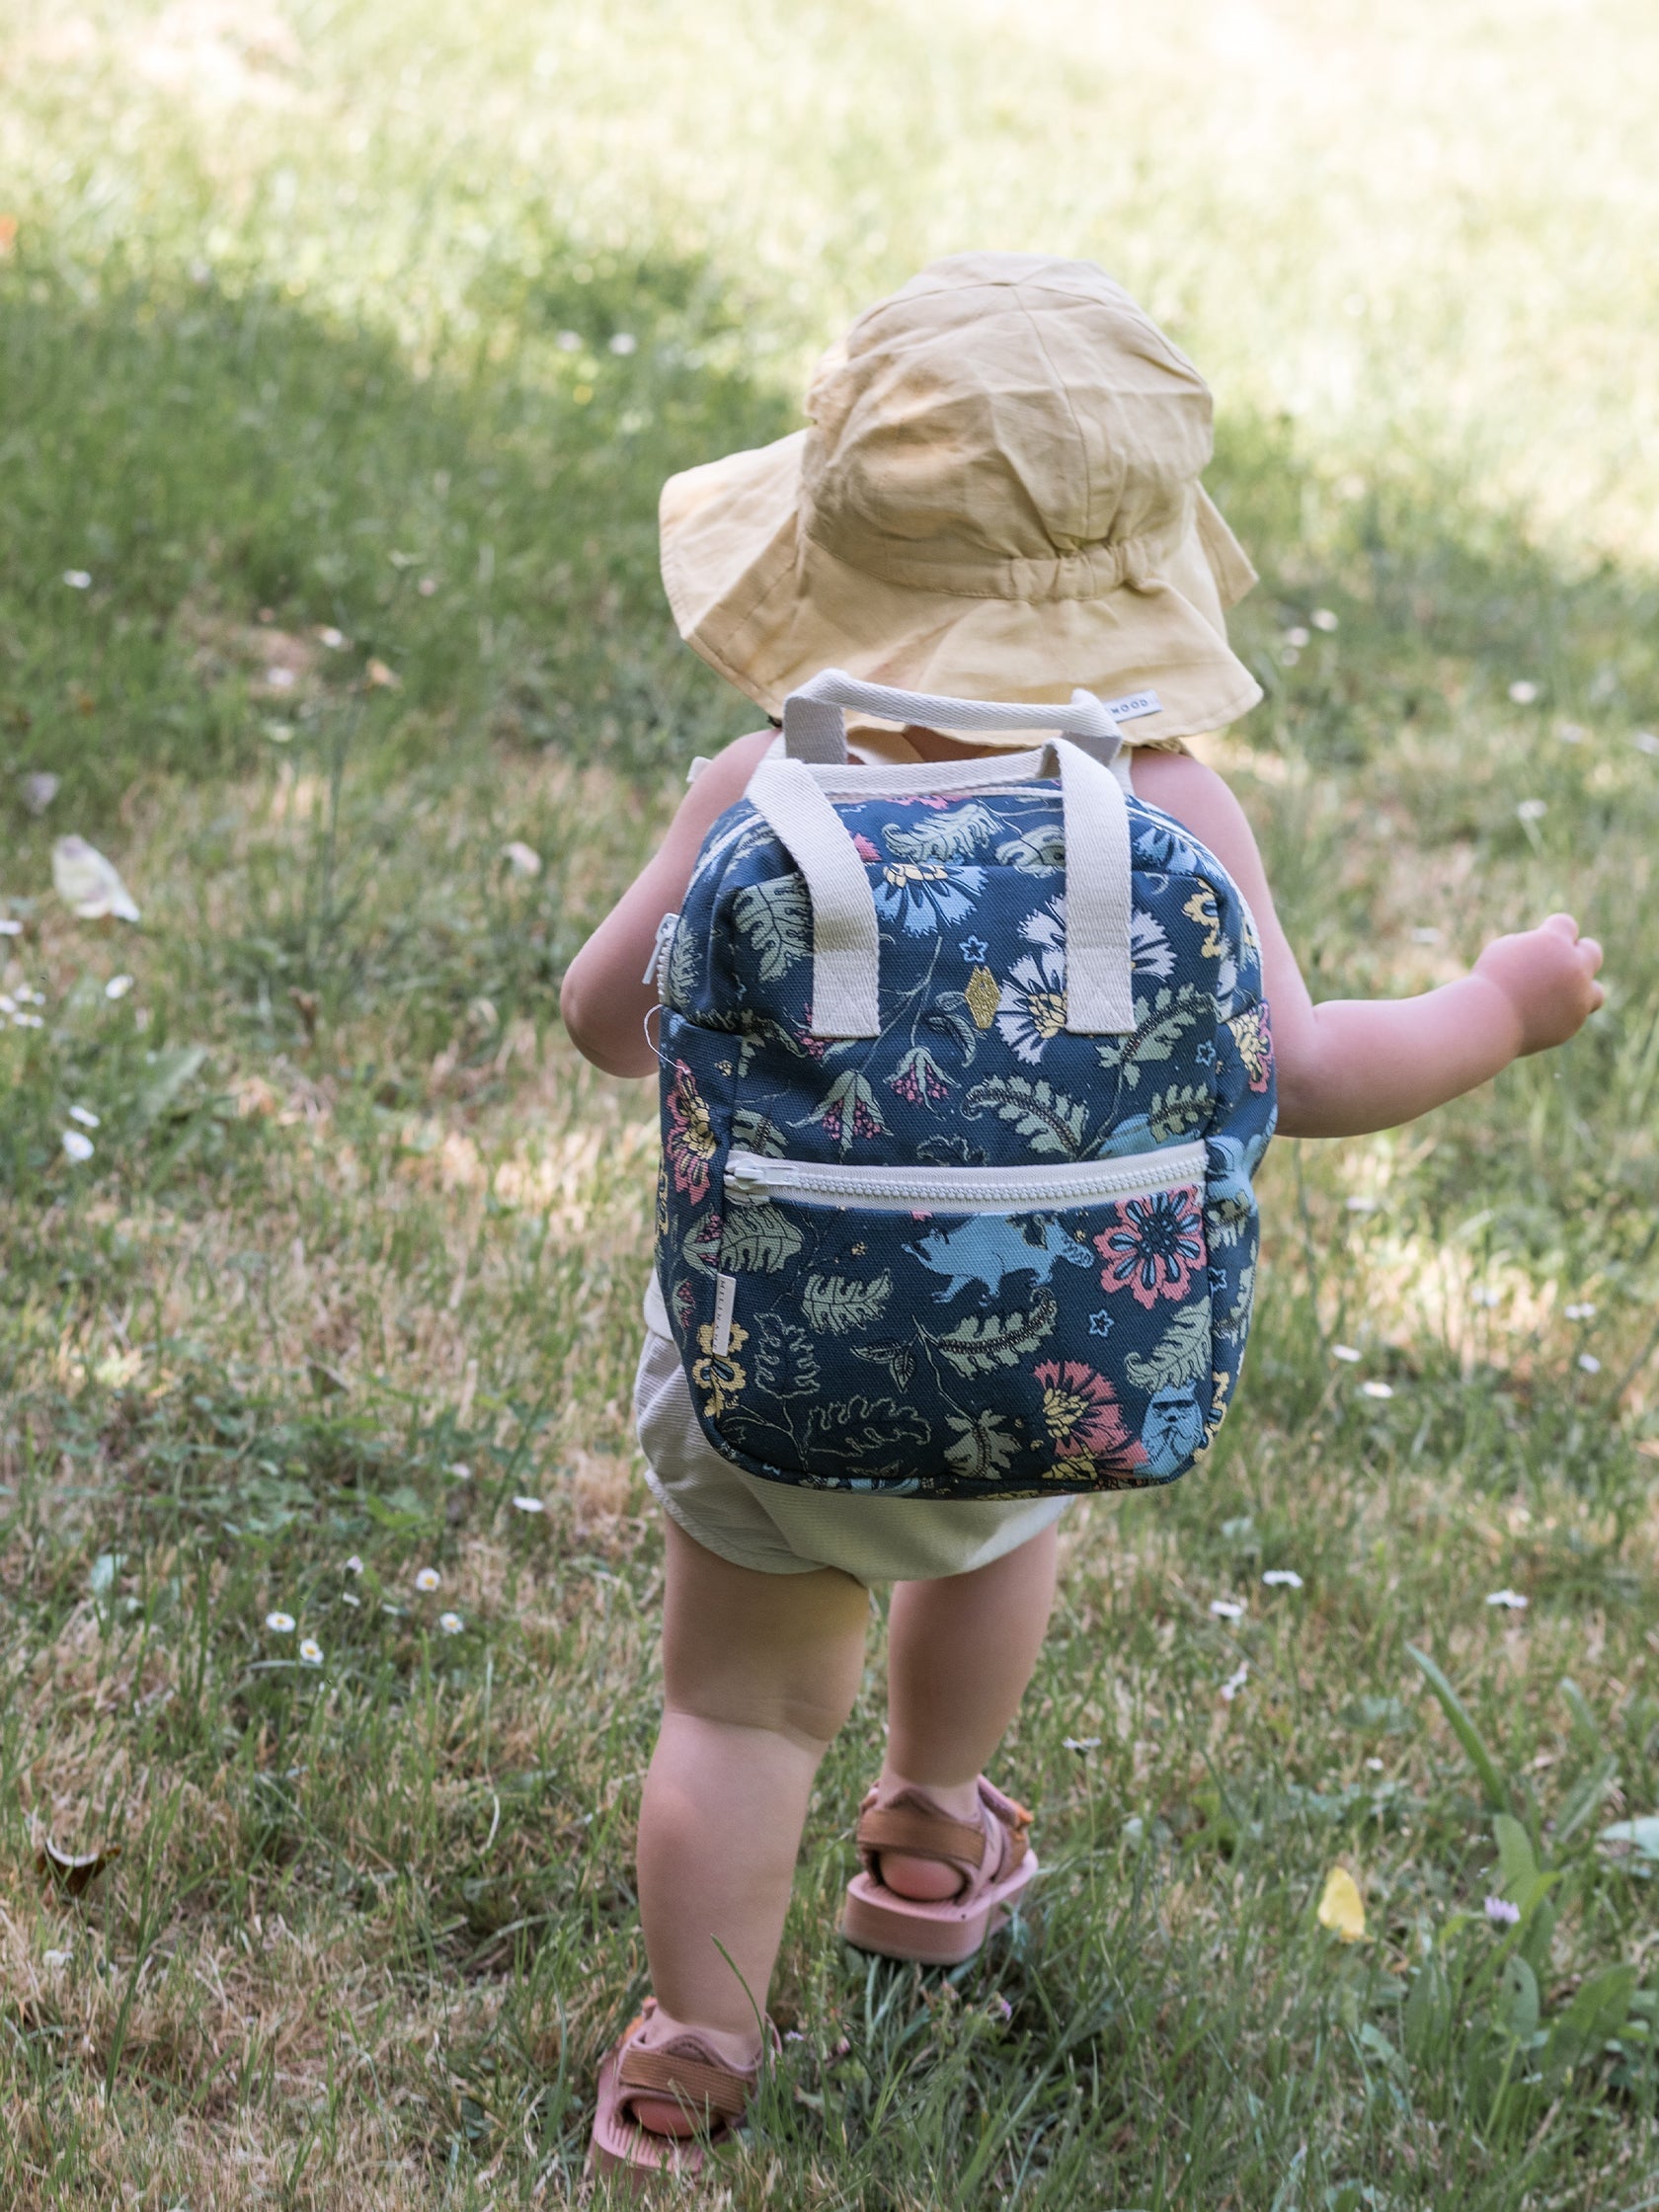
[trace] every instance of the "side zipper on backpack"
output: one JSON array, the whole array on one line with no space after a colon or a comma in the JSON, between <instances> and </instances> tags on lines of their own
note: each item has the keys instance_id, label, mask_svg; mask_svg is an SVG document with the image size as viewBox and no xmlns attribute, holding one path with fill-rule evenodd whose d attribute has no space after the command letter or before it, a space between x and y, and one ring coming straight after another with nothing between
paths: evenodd
<instances>
[{"instance_id":1,"label":"side zipper on backpack","mask_svg":"<svg viewBox=\"0 0 1659 2212\"><path fill-rule=\"evenodd\" d=\"M741 1202L782 1198L797 1204L830 1206L853 1204L876 1211L912 1212L921 1209L967 1214L1068 1208L1096 1201L1150 1196L1162 1190L1203 1181L1207 1165L1206 1146L1200 1141L1112 1159L1077 1162L1052 1168L966 1167L949 1169L853 1167L770 1157L735 1147L728 1156L724 1183L728 1194Z\"/></svg>"},{"instance_id":2,"label":"side zipper on backpack","mask_svg":"<svg viewBox=\"0 0 1659 2212\"><path fill-rule=\"evenodd\" d=\"M656 986L660 1001L666 994L667 969L674 934L679 918L677 910L664 913L658 924L649 962L641 980L643 984Z\"/></svg>"}]
</instances>

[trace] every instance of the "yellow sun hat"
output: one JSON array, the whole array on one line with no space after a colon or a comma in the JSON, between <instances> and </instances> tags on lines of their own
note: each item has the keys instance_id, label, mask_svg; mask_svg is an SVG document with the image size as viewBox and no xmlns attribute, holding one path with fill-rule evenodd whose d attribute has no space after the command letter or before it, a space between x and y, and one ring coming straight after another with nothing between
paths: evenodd
<instances>
[{"instance_id":1,"label":"yellow sun hat","mask_svg":"<svg viewBox=\"0 0 1659 2212\"><path fill-rule=\"evenodd\" d=\"M1078 685L1137 710L1121 723L1126 743L1177 739L1218 728L1257 703L1262 691L1226 643L1224 611L1253 586L1256 573L1198 480L1212 453L1212 394L1195 368L1120 286L1092 262L977 252L941 259L862 316L820 363L808 396L809 429L673 476L662 491L660 514L663 579L680 635L720 673L772 715L791 690L827 667L909 690L1002 700L1065 701Z\"/></svg>"}]
</instances>

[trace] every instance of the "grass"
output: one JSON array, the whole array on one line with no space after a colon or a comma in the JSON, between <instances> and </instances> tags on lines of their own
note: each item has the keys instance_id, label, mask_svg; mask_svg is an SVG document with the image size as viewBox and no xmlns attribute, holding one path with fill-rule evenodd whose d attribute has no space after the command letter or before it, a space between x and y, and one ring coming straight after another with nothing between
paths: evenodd
<instances>
[{"instance_id":1,"label":"grass","mask_svg":"<svg viewBox=\"0 0 1659 2212\"><path fill-rule=\"evenodd\" d=\"M96 6L73 18L25 0L1 35L0 914L0 2201L36 2208L563 2204L577 2189L597 2058L643 1989L630 1830L654 1726L659 1543L626 1416L655 1146L650 1098L580 1065L556 1025L557 975L666 820L685 761L752 719L672 638L655 579L654 495L670 470L787 428L807 359L848 310L931 253L982 240L1099 254L1175 328L1219 390L1218 493L1265 575L1236 631L1270 697L1213 755L1237 783L1318 993L1407 992L1454 973L1487 935L1567 904L1610 943L1611 1004L1573 1045L1407 1132L1270 1156L1267 1283L1241 1409L1211 1471L1167 1496L1072 1513L1057 1622L1002 1772L1042 1816L1039 1901L980 1964L941 1980L854 1958L829 1934L879 1725L879 1677L819 1783L775 2005L793 2039L752 2137L710 2195L737 2206L1635 2209L1656 2200L1652 1864L1602 1832L1659 1807L1654 1328L1659 1279L1659 946L1646 919L1659 828L1659 698L1649 10L1478 5L1070 8L522 6ZM144 923L79 922L50 895L50 839L74 830L119 863ZM1370 1940L1341 1945L1313 1910L1335 1864L1359 1881ZM77 1889L36 1870L46 1842L119 1855ZM99 1117L88 1162L61 1150L72 1105Z\"/></svg>"}]
</instances>

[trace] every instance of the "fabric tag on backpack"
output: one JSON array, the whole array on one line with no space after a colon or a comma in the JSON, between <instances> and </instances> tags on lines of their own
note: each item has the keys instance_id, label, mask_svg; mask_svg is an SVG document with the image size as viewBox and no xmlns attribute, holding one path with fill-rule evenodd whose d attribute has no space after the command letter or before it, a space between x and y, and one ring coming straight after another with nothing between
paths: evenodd
<instances>
[{"instance_id":1,"label":"fabric tag on backpack","mask_svg":"<svg viewBox=\"0 0 1659 2212\"><path fill-rule=\"evenodd\" d=\"M710 1348L714 1357L725 1358L729 1352L732 1332L737 1287L737 1278L727 1273L715 1272L716 1296L715 1315Z\"/></svg>"},{"instance_id":2,"label":"fabric tag on backpack","mask_svg":"<svg viewBox=\"0 0 1659 2212\"><path fill-rule=\"evenodd\" d=\"M1139 719L1162 712L1161 702L1156 691L1146 689L1102 702L1106 713L1117 723Z\"/></svg>"}]
</instances>

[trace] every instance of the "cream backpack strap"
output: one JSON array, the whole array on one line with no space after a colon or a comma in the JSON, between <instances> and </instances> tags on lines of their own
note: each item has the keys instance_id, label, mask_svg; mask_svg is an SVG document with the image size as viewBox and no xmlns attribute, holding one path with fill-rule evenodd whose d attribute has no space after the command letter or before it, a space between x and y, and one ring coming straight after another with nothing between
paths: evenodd
<instances>
[{"instance_id":1,"label":"cream backpack strap","mask_svg":"<svg viewBox=\"0 0 1659 2212\"><path fill-rule=\"evenodd\" d=\"M1123 1034L1135 1027L1131 951L1131 842L1123 778L1114 765L1119 742L1115 723L1097 698L1079 689L1066 706L970 701L897 691L830 671L785 700L782 747L756 767L747 793L806 880L813 919L813 1034L833 1039L879 1035L879 924L868 873L827 790L890 789L896 774L907 791L931 780L910 770L847 768L842 709L848 705L886 720L988 732L1058 727L1066 733L1033 752L950 765L938 778L939 788L1011 782L1058 774L1062 785L1066 866L1066 1030L1081 1034Z\"/></svg>"}]
</instances>

